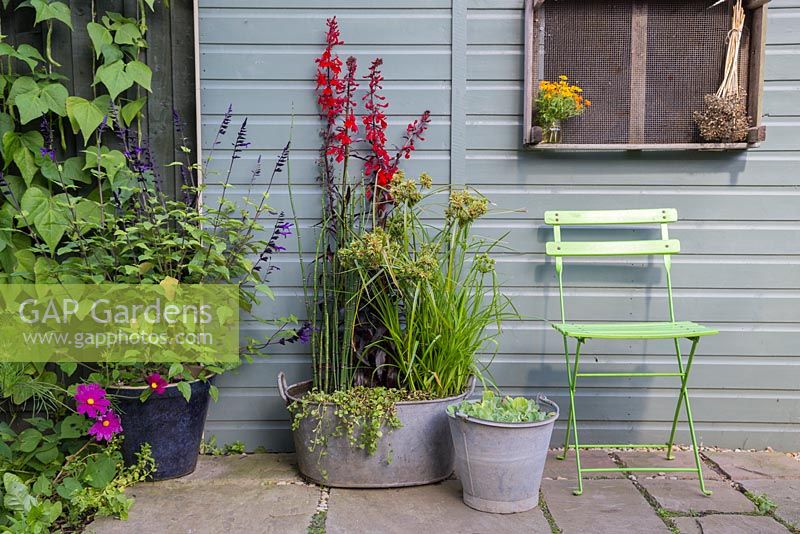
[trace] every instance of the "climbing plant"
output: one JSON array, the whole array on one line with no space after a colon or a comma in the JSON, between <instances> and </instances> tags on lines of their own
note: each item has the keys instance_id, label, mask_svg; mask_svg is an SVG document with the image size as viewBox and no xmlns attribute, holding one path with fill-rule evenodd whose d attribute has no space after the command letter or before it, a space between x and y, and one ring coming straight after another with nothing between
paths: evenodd
<instances>
[{"instance_id":1,"label":"climbing plant","mask_svg":"<svg viewBox=\"0 0 800 534\"><path fill-rule=\"evenodd\" d=\"M108 200L131 194L137 182L157 180L146 145L142 119L153 75L146 62L147 15L156 9L155 0L138 0L135 17L98 9L91 0L91 20L84 23L89 38L92 72L84 79L68 79L53 54L54 29L73 31L76 18L67 3L48 0L0 1L4 11L13 8L15 14L31 15L33 30L40 30L43 37L41 47L15 42L2 33L7 18L0 19L0 283L51 281L52 272L86 228L95 228L118 205ZM72 409L74 363L54 364L0 362L0 532L77 532L96 515L125 516L132 500L123 495L124 488L147 477L154 467L148 450L143 450L136 466L123 467L118 440L104 446L85 436L90 423Z\"/></svg>"},{"instance_id":2,"label":"climbing plant","mask_svg":"<svg viewBox=\"0 0 800 534\"><path fill-rule=\"evenodd\" d=\"M90 98L69 93L67 77L59 71L61 66L53 57L53 31L57 24L73 29L72 9L66 3L46 0L26 0L17 4L14 11L33 10L35 28L41 29L44 36L41 50L27 43L14 45L0 32L0 152L2 159L0 181L0 282L31 280L57 257L60 244L75 238L80 229L75 221L95 222L102 219L113 191L125 190L138 179L126 163L133 159L150 168L149 151L143 138L142 116L152 84L152 72L144 59L147 46L147 15L156 9L156 0L138 0L136 16L130 17L111 11L99 11L91 0L91 21L85 24L91 47L92 78L72 80L72 85ZM3 8L8 8L12 0L2 0Z\"/></svg>"}]
</instances>

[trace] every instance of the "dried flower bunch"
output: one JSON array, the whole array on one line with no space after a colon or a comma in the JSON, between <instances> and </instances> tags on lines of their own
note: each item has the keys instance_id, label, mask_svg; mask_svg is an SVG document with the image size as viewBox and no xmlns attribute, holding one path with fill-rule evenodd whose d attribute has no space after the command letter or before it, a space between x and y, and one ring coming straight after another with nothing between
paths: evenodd
<instances>
[{"instance_id":1,"label":"dried flower bunch","mask_svg":"<svg viewBox=\"0 0 800 534\"><path fill-rule=\"evenodd\" d=\"M708 94L704 96L705 108L703 112L694 112L694 119L699 129L701 137L707 141L720 142L741 142L746 139L750 121L746 111L745 97L740 94L731 94L725 97L714 94Z\"/></svg>"},{"instance_id":2,"label":"dried flower bunch","mask_svg":"<svg viewBox=\"0 0 800 534\"><path fill-rule=\"evenodd\" d=\"M723 81L715 94L709 94L704 97L705 109L701 112L694 112L693 117L699 129L701 137L707 141L732 143L745 141L750 122L747 112L745 94L739 90L739 57L741 37L745 19L745 14L742 4L742 0L737 0L733 7L732 26L727 38L727 48Z\"/></svg>"}]
</instances>

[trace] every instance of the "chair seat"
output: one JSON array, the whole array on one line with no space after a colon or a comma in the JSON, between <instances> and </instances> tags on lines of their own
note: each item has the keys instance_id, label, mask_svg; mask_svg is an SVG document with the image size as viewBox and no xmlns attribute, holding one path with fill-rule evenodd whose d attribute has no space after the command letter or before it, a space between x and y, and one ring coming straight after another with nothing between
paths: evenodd
<instances>
[{"instance_id":1,"label":"chair seat","mask_svg":"<svg viewBox=\"0 0 800 534\"><path fill-rule=\"evenodd\" d=\"M717 334L718 331L693 322L683 321L685 322L656 322L634 323L606 323L600 324L556 323L552 325L556 330L569 337L584 339L592 338L607 339L665 339L692 338Z\"/></svg>"}]
</instances>

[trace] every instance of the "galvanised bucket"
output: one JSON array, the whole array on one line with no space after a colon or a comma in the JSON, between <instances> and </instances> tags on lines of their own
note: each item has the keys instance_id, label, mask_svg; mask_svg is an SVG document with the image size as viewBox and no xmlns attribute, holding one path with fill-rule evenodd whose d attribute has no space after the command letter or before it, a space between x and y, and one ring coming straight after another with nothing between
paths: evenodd
<instances>
[{"instance_id":1,"label":"galvanised bucket","mask_svg":"<svg viewBox=\"0 0 800 534\"><path fill-rule=\"evenodd\" d=\"M293 432L294 443L300 472L306 479L321 485L346 488L383 488L422 485L441 481L453 473L454 453L447 422L446 406L468 397L474 388L474 380L470 380L469 390L460 396L426 401L412 401L396 403L396 410L403 427L395 429L384 428L376 453L370 455L364 450L352 447L346 436L338 437L330 436L337 423L333 405L326 405L322 411L323 417L321 431L328 434L327 446L318 446L313 452L308 450L319 422L318 418L306 418L302 420L298 429ZM278 388L287 405L298 400L311 389L311 380L287 386L284 373L278 375Z\"/></svg>"},{"instance_id":2,"label":"galvanised bucket","mask_svg":"<svg viewBox=\"0 0 800 534\"><path fill-rule=\"evenodd\" d=\"M529 423L502 423L473 418L457 412L449 416L451 434L455 450L455 471L462 484L464 503L480 511L495 513L512 513L521 512L537 507L539 490L554 424L558 417L559 407L544 396L538 396L537 401L543 412L555 412L555 416L541 422Z\"/></svg>"}]
</instances>

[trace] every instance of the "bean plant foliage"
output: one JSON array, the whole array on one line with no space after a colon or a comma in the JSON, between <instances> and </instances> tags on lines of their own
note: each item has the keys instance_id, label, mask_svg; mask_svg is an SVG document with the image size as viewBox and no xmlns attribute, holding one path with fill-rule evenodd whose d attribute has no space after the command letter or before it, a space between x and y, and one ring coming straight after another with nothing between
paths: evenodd
<instances>
[{"instance_id":1,"label":"bean plant foliage","mask_svg":"<svg viewBox=\"0 0 800 534\"><path fill-rule=\"evenodd\" d=\"M248 146L246 118L236 125L232 107L225 112L207 159L197 163L188 147L181 118L174 114L174 126L183 142L175 161L164 166L153 161L143 122L154 75L146 62L148 15L169 5L153 0L137 0L135 17L98 9L91 1L91 21L86 24L93 66L91 79L72 80L86 89L71 96L68 83L51 51L54 27L73 29L74 19L67 3L49 0L2 1L3 10L28 11L43 36L41 47L15 43L0 35L0 284L122 283L127 284L237 284L241 309L272 332L264 339L247 339L239 354L244 363L275 345L306 341L311 327L296 328L296 317L262 319L259 313L273 297L268 278L277 269L271 257L285 249L280 242L292 233L292 223L270 207L262 182L271 182L288 168L289 144L280 152L270 173L263 169L261 157L251 170L247 195L237 204L225 197ZM191 380L206 380L239 364L219 365L211 356L188 363L145 363L133 350L128 360L110 364L0 362L0 532L78 532L94 517L105 515L125 518L133 500L123 494L126 487L147 478L158 468L146 444L134 465L126 466L119 450L125 434L116 411L112 387L145 385L142 401L174 384L188 400ZM180 178L179 194L169 195L163 181L175 168ZM230 160L217 166L214 150L230 142ZM209 186L219 198L208 206L199 202ZM207 185L198 183L201 172Z\"/></svg>"}]
</instances>

